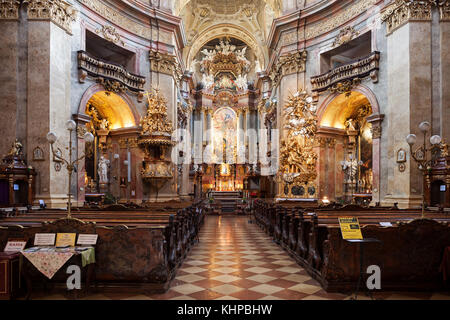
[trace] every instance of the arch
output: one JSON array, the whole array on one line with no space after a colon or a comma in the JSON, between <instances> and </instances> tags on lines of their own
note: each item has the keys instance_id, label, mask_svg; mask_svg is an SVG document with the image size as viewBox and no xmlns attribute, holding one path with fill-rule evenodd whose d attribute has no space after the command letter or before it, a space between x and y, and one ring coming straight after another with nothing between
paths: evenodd
<instances>
[{"instance_id":1,"label":"arch","mask_svg":"<svg viewBox=\"0 0 450 320\"><path fill-rule=\"evenodd\" d=\"M192 0L174 0L173 11L174 15L179 16L184 7ZM278 0L262 0L270 6L275 13L277 17L281 14L281 7L282 1Z\"/></svg>"},{"instance_id":2,"label":"arch","mask_svg":"<svg viewBox=\"0 0 450 320\"><path fill-rule=\"evenodd\" d=\"M78 107L78 114L85 115L86 106L89 101L95 94L106 90L101 84L93 84L85 91L81 98L80 103ZM130 97L126 94L120 92L118 93L110 93L119 96L124 103L123 105L127 105L129 113L132 115L133 125L127 125L127 127L131 127L139 125L140 120L140 115L136 107ZM113 112L117 112L117 110L113 110Z\"/></svg>"},{"instance_id":3,"label":"arch","mask_svg":"<svg viewBox=\"0 0 450 320\"><path fill-rule=\"evenodd\" d=\"M353 88L352 87L352 92L356 92L363 95L367 99L371 106L372 110L372 115L380 114L380 107L377 99L375 95L372 90L371 90L366 86L361 84ZM330 105L337 97L342 94L335 92L328 95L319 107L317 111L318 123L321 124L324 120L323 118L327 110Z\"/></svg>"},{"instance_id":4,"label":"arch","mask_svg":"<svg viewBox=\"0 0 450 320\"><path fill-rule=\"evenodd\" d=\"M211 40L219 38L228 36L233 37L244 42L255 52L256 58L259 62L261 66L265 66L265 61L267 61L267 57L261 48L254 36L244 29L238 26L229 24L220 24L209 28L195 38L186 58L186 65L188 69L191 69L191 64L195 56L202 47Z\"/></svg>"}]
</instances>

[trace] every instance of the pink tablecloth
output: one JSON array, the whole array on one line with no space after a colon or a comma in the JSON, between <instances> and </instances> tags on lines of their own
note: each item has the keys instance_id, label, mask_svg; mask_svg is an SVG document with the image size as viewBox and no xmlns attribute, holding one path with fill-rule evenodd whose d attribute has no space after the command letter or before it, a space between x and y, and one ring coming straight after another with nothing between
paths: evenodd
<instances>
[{"instance_id":1,"label":"pink tablecloth","mask_svg":"<svg viewBox=\"0 0 450 320\"><path fill-rule=\"evenodd\" d=\"M22 252L25 257L43 274L48 278L51 279L56 273L75 253L74 251L60 252L48 251L50 252L42 252L38 251L36 252Z\"/></svg>"}]
</instances>

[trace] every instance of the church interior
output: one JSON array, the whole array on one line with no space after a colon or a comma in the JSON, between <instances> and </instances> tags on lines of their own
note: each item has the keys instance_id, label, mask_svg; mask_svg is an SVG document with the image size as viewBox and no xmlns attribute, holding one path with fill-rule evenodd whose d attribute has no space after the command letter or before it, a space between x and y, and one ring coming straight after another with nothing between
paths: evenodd
<instances>
[{"instance_id":1,"label":"church interior","mask_svg":"<svg viewBox=\"0 0 450 320\"><path fill-rule=\"evenodd\" d=\"M450 109L450 0L1 0L0 5L0 93L1 108L0 171L0 299L62 299L261 300L338 300L359 299L404 300L450 300L450 156L448 152Z\"/></svg>"}]
</instances>

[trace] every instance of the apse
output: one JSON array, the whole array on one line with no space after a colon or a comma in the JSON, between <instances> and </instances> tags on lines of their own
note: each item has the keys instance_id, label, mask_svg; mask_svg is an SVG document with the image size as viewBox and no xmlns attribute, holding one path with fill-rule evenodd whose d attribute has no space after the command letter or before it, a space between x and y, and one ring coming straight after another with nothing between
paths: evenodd
<instances>
[{"instance_id":1,"label":"apse","mask_svg":"<svg viewBox=\"0 0 450 320\"><path fill-rule=\"evenodd\" d=\"M87 106L87 112L89 110L89 106L93 106L97 110L99 114L102 119L106 119L107 123L108 129L113 130L115 129L132 127L136 125L134 116L128 104L117 94L111 92L103 91L99 91L92 96L89 100Z\"/></svg>"}]
</instances>

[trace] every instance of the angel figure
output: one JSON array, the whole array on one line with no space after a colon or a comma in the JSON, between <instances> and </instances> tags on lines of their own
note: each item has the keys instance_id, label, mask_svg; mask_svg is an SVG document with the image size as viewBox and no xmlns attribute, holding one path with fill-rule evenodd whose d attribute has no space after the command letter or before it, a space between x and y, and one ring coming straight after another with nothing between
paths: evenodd
<instances>
[{"instance_id":1,"label":"angel figure","mask_svg":"<svg viewBox=\"0 0 450 320\"><path fill-rule=\"evenodd\" d=\"M23 145L17 140L19 139L15 139L15 141L12 146L12 147L9 152L8 155L17 156L21 154L22 154Z\"/></svg>"}]
</instances>

